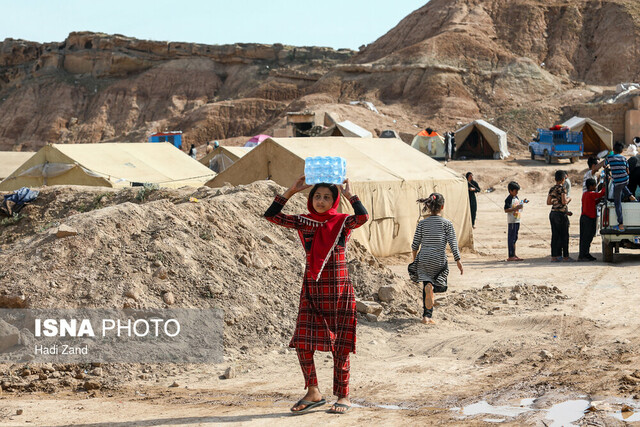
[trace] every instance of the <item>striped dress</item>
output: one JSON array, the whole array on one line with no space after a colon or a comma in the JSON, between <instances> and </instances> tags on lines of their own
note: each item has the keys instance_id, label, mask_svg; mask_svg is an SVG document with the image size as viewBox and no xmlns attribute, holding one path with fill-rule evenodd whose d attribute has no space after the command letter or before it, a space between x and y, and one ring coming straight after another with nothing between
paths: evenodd
<instances>
[{"instance_id":1,"label":"striped dress","mask_svg":"<svg viewBox=\"0 0 640 427\"><path fill-rule=\"evenodd\" d=\"M429 282L443 286L447 286L447 278L449 271L447 264L446 245L449 244L455 260L460 260L460 256L455 231L452 222L437 215L433 215L421 220L417 226L412 245L412 250L416 251L420 249L417 256L418 264L418 279L422 282ZM436 276L438 276L437 282L433 282ZM438 275L442 270L442 274Z\"/></svg>"}]
</instances>

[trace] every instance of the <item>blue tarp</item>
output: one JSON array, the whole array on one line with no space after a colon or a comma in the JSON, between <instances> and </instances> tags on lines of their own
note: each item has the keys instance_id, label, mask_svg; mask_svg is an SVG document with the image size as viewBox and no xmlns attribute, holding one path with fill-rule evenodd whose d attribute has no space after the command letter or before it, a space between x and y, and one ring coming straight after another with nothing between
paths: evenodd
<instances>
[{"instance_id":1,"label":"blue tarp","mask_svg":"<svg viewBox=\"0 0 640 427\"><path fill-rule=\"evenodd\" d=\"M8 195L4 195L3 207L7 207L7 202L13 202L15 205L11 207L11 213L17 213L23 208L25 204L30 202L36 199L39 194L39 191L32 190L27 187L23 187L18 190L14 191L13 193Z\"/></svg>"}]
</instances>

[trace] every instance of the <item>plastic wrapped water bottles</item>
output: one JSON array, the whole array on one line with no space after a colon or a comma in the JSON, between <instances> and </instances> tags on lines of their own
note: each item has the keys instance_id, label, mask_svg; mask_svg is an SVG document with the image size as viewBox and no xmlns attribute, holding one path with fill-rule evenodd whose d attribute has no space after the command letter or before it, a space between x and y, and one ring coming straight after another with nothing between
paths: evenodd
<instances>
[{"instance_id":1,"label":"plastic wrapped water bottles","mask_svg":"<svg viewBox=\"0 0 640 427\"><path fill-rule=\"evenodd\" d=\"M346 160L340 157L317 156L319 157L309 157L305 159L305 179L306 183L311 185L319 183L342 184L346 177Z\"/></svg>"}]
</instances>

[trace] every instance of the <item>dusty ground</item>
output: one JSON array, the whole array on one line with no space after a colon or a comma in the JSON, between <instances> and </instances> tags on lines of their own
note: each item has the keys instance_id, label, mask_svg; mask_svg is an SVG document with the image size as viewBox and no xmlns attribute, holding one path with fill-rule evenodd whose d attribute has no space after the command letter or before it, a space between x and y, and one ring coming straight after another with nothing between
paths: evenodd
<instances>
[{"instance_id":1,"label":"dusty ground","mask_svg":"<svg viewBox=\"0 0 640 427\"><path fill-rule=\"evenodd\" d=\"M328 415L322 409L301 418L290 416L288 408L304 394L296 355L284 348L263 350L258 345L218 366L154 366L153 376L138 376L135 367L131 381L119 387L90 392L59 390L54 394L5 391L0 395L0 425L105 425L132 426L242 424L251 425L292 425L304 422L332 425L419 424L486 425L489 420L502 420L505 425L553 425L548 408L568 400L607 401L597 408L609 409L586 414L578 423L596 425L623 425L613 417L624 403L640 411L639 303L636 290L640 252L622 251L614 266L600 262L549 264L548 208L544 203L553 171L560 167L569 169L575 183L583 165L551 165L525 160L504 162L495 161L453 162L448 165L461 172L473 171L482 188L496 187L494 192L481 194L475 236L477 253L463 252L464 276L453 271L449 278L449 292L438 298L434 315L438 325L428 327L419 323L417 316L404 311L384 316L376 323L359 320L357 354L352 357L351 399L358 405L344 416ZM515 178L523 186L520 195L532 200L524 209L517 253L525 262L506 263L506 216L502 211L506 182ZM518 407L524 398L536 399L528 411L516 416L466 415L459 408L485 400L493 405ZM322 392L331 400L331 360L323 353L315 357ZM578 216L572 217L570 251L577 257L578 239ZM398 274L404 274L406 261L399 257L382 261ZM235 379L219 378L230 364L238 369ZM591 251L600 259L599 240L596 236ZM572 203L573 211L579 212L577 200ZM280 344L285 347L289 338L280 338ZM638 416L625 411L632 421ZM180 387L169 387L175 381Z\"/></svg>"}]
</instances>

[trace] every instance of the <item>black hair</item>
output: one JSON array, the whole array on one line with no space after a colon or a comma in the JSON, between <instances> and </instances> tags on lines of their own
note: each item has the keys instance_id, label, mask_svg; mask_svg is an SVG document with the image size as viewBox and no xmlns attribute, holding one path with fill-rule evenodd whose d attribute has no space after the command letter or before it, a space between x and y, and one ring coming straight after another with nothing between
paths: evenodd
<instances>
[{"instance_id":1,"label":"black hair","mask_svg":"<svg viewBox=\"0 0 640 427\"><path fill-rule=\"evenodd\" d=\"M517 182L513 181L510 181L508 185L508 191L519 190L520 190L521 187L520 186Z\"/></svg>"},{"instance_id":2,"label":"black hair","mask_svg":"<svg viewBox=\"0 0 640 427\"><path fill-rule=\"evenodd\" d=\"M613 149L614 153L618 154L622 153L622 152L624 148L624 143L620 141L618 141L614 144Z\"/></svg>"},{"instance_id":3,"label":"black hair","mask_svg":"<svg viewBox=\"0 0 640 427\"><path fill-rule=\"evenodd\" d=\"M558 182L562 181L566 176L566 172L563 170L557 170L555 173L555 181Z\"/></svg>"},{"instance_id":4,"label":"black hair","mask_svg":"<svg viewBox=\"0 0 640 427\"><path fill-rule=\"evenodd\" d=\"M595 179L591 178L588 178L585 183L587 189L596 186L596 182Z\"/></svg>"},{"instance_id":5,"label":"black hair","mask_svg":"<svg viewBox=\"0 0 640 427\"><path fill-rule=\"evenodd\" d=\"M640 137L637 136L633 138L633 142L636 144L639 144L640 142Z\"/></svg>"},{"instance_id":6,"label":"black hair","mask_svg":"<svg viewBox=\"0 0 640 427\"><path fill-rule=\"evenodd\" d=\"M428 210L432 215L436 215L442 210L445 200L443 195L439 193L433 193L427 198L417 199L417 203L423 203L424 205L422 211L425 212Z\"/></svg>"},{"instance_id":7,"label":"black hair","mask_svg":"<svg viewBox=\"0 0 640 427\"><path fill-rule=\"evenodd\" d=\"M314 185L309 194L309 199L312 200L314 196L314 195L318 188L328 188L331 192L333 197L333 201L337 200L338 196L338 189L336 185L335 184L323 183L319 183Z\"/></svg>"},{"instance_id":8,"label":"black hair","mask_svg":"<svg viewBox=\"0 0 640 427\"><path fill-rule=\"evenodd\" d=\"M467 181L469 177L470 176L472 175L472 172L467 172L466 175L465 174Z\"/></svg>"},{"instance_id":9,"label":"black hair","mask_svg":"<svg viewBox=\"0 0 640 427\"><path fill-rule=\"evenodd\" d=\"M429 127L428 127L425 129L427 133L431 134L433 131L433 129Z\"/></svg>"},{"instance_id":10,"label":"black hair","mask_svg":"<svg viewBox=\"0 0 640 427\"><path fill-rule=\"evenodd\" d=\"M589 169L590 169L595 165L599 162L598 161L596 157L590 156L592 157L589 157L587 162L588 164Z\"/></svg>"}]
</instances>

